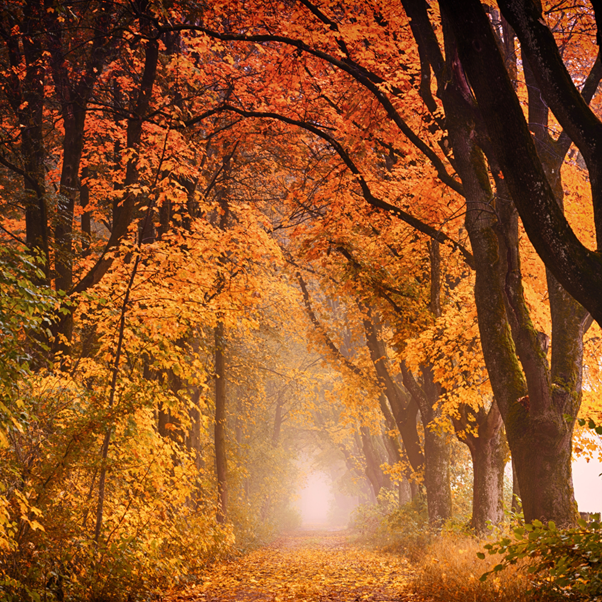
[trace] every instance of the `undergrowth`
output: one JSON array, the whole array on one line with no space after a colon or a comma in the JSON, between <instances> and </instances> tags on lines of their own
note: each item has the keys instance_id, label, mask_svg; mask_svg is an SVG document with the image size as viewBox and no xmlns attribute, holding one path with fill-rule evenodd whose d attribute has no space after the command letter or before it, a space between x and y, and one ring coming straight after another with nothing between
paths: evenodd
<instances>
[{"instance_id":1,"label":"undergrowth","mask_svg":"<svg viewBox=\"0 0 602 602\"><path fill-rule=\"evenodd\" d=\"M503 571L493 569L500 563L492 555L483 555L484 546L493 541L476 538L465 525L449 522L439 531L429 528L426 501L419 497L400 508L391 492L383 492L375 505L361 506L355 511L350 525L359 540L395 553L401 553L412 563L414 576L409 587L419 598L437 602L543 602L556 599L549 591L539 589L540 580L536 581L529 569L530 563L525 559L518 559L513 563L506 563ZM516 521L516 516L509 516L508 521ZM489 578L481 579L485 573L490 573Z\"/></svg>"},{"instance_id":2,"label":"undergrowth","mask_svg":"<svg viewBox=\"0 0 602 602\"><path fill-rule=\"evenodd\" d=\"M383 548L389 551L402 553L412 561L417 561L421 556L426 546L432 541L434 534L429 528L426 501L422 496L403 506L399 507L395 492L388 491L383 488L375 505L361 505L353 513L351 518L350 527L356 534L358 539Z\"/></svg>"},{"instance_id":3,"label":"undergrowth","mask_svg":"<svg viewBox=\"0 0 602 602\"><path fill-rule=\"evenodd\" d=\"M495 579L497 575L504 575L517 564L527 564L527 570L533 581L534 587L560 599L602 601L602 525L599 513L590 523L580 519L576 527L568 529L558 529L551 520L547 525L535 519L531 524L518 525L506 536L493 543L485 544L488 555L483 552L479 553L480 558L489 560L494 566L481 578L485 581ZM498 564L493 558L496 554L503 555Z\"/></svg>"},{"instance_id":4,"label":"undergrowth","mask_svg":"<svg viewBox=\"0 0 602 602\"><path fill-rule=\"evenodd\" d=\"M482 574L492 570L496 562L490 557L481 560L476 554L482 551L484 542L465 534L444 532L433 540L425 550L422 559L417 563L415 575L411 584L412 590L421 597L436 602L541 602L551 600L542 593L532 592L532 585L524 564L517 564L484 581L479 580Z\"/></svg>"}]
</instances>

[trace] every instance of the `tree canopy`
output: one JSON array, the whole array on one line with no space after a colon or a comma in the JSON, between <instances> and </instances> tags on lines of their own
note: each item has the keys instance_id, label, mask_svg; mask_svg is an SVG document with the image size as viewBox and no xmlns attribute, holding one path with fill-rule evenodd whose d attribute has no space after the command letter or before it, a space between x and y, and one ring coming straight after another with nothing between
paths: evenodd
<instances>
[{"instance_id":1,"label":"tree canopy","mask_svg":"<svg viewBox=\"0 0 602 602\"><path fill-rule=\"evenodd\" d=\"M14 600L46 588L55 595L118 600L109 576L118 574L122 595L159 591L234 547L262 539L295 522L294 493L311 458L338 483L339 511L344 516L351 497L369 503L388 495L398 506L424 497L432 529L456 516L462 489L470 491L469 527L479 534L503 520L505 465L512 462L516 498L521 500L526 522L539 520L570 529L577 521L571 470L573 452L594 453L585 423L600 424L599 344L602 315L600 105L599 6L570 1L504 0L490 6L473 0L336 2L318 1L129 2L22 0L0 3L0 329L0 456L0 543L2 575Z\"/></svg>"}]
</instances>

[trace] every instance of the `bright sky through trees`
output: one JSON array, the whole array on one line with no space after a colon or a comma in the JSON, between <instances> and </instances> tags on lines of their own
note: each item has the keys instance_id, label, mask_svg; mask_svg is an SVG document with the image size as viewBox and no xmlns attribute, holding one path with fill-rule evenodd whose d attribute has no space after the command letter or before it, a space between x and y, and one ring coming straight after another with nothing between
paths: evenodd
<instances>
[{"instance_id":1,"label":"bright sky through trees","mask_svg":"<svg viewBox=\"0 0 602 602\"><path fill-rule=\"evenodd\" d=\"M323 526L328 524L328 517L333 499L332 492L332 483L328 477L323 472L317 471L309 474L306 482L304 488L300 491L298 505L301 515L303 526Z\"/></svg>"},{"instance_id":2,"label":"bright sky through trees","mask_svg":"<svg viewBox=\"0 0 602 602\"><path fill-rule=\"evenodd\" d=\"M602 472L602 463L596 457L588 462L585 458L579 458L573 462L573 468L575 495L580 512L602 512L602 477L600 476Z\"/></svg>"}]
</instances>

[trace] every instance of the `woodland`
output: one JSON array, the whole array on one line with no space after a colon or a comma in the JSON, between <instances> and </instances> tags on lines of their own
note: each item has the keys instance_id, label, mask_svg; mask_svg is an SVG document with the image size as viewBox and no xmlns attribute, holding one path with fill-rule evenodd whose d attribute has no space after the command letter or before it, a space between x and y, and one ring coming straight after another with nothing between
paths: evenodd
<instances>
[{"instance_id":1,"label":"woodland","mask_svg":"<svg viewBox=\"0 0 602 602\"><path fill-rule=\"evenodd\" d=\"M264 600L475 600L602 599L602 528L599 517L580 518L573 490L572 459L597 459L602 428L602 128L600 99L602 4L597 0L437 0L0 0L0 600L126 602L163 599ZM310 466L329 476L333 489L332 524L350 528L356 548L336 536L277 539L300 526L296 497ZM210 583L267 581L282 562L281 577L297 584L260 599L249 593L210 593ZM343 589L324 598L335 580Z\"/></svg>"}]
</instances>

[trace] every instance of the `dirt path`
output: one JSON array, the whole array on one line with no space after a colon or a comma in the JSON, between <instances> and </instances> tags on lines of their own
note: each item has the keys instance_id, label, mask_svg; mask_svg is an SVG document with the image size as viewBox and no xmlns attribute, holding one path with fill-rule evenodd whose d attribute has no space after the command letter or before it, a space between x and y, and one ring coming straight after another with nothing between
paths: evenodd
<instances>
[{"instance_id":1,"label":"dirt path","mask_svg":"<svg viewBox=\"0 0 602 602\"><path fill-rule=\"evenodd\" d=\"M257 602L282 602L292 600L303 600L321 602L352 602L356 601L403 602L416 599L406 590L410 570L405 560L397 556L357 547L349 543L343 532L301 531L281 538L271 545L229 562L218 565L205 575L202 583L189 592L170 598L170 602L220 602L224 601Z\"/></svg>"}]
</instances>

